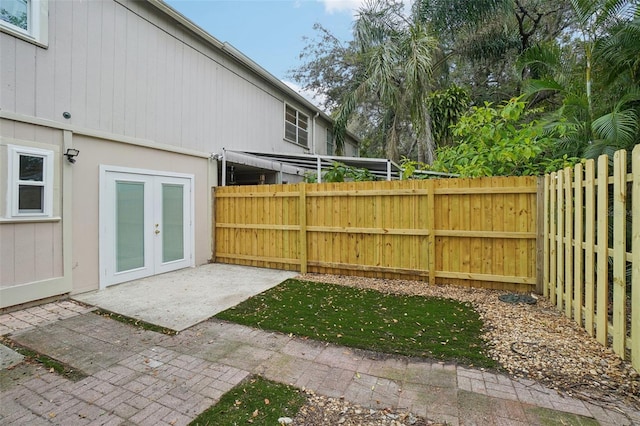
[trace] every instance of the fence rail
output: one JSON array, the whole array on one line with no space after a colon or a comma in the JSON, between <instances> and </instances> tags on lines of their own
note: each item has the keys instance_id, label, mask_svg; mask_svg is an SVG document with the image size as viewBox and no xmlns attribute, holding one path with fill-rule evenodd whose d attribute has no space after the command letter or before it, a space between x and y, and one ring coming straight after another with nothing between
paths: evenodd
<instances>
[{"instance_id":1,"label":"fence rail","mask_svg":"<svg viewBox=\"0 0 640 426\"><path fill-rule=\"evenodd\" d=\"M537 179L533 177L502 177L477 179L443 179L420 181L365 182L227 187L215 188L215 261L308 272L424 280L432 283L444 283L519 291L530 291L536 289L537 189Z\"/></svg>"},{"instance_id":2,"label":"fence rail","mask_svg":"<svg viewBox=\"0 0 640 426\"><path fill-rule=\"evenodd\" d=\"M613 175L609 173L609 158L603 155L596 161L591 161L544 176L544 235L543 292L560 309L604 345L610 346L623 359L630 359L634 367L640 371L640 144L632 152L631 173L628 172L627 151L617 151L613 158Z\"/></svg>"}]
</instances>

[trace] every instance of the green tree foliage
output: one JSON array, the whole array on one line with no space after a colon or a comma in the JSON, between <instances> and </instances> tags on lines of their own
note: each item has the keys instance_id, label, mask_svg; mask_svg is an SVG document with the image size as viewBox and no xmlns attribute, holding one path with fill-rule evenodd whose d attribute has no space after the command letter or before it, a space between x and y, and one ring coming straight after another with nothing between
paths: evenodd
<instances>
[{"instance_id":1,"label":"green tree foliage","mask_svg":"<svg viewBox=\"0 0 640 426\"><path fill-rule=\"evenodd\" d=\"M333 162L332 167L326 170L322 174L322 182L334 182L357 181L375 181L376 177L367 169L348 166L339 162ZM307 183L317 183L317 172L307 172L304 176L304 181Z\"/></svg>"},{"instance_id":2,"label":"green tree foliage","mask_svg":"<svg viewBox=\"0 0 640 426\"><path fill-rule=\"evenodd\" d=\"M342 43L327 30L318 25L314 26L317 35L309 40L300 57L306 62L300 67L289 72L289 76L305 88L323 94L325 109L332 111L337 121L336 153L340 154L343 147L343 133L346 127L362 139L361 154L367 156L385 156L396 160L402 155L416 155L422 159L431 158L435 144L431 132L431 122L425 99L430 92L431 67L438 54L436 41L423 24L414 22L404 14L403 4L397 2L380 0L371 2L360 11L354 27L354 40L348 43Z\"/></svg>"},{"instance_id":3,"label":"green tree foliage","mask_svg":"<svg viewBox=\"0 0 640 426\"><path fill-rule=\"evenodd\" d=\"M526 111L526 103L517 97L495 108L488 103L481 107L473 107L469 113L461 118L453 128L454 145L437 149L437 159L432 166L431 170L458 174L463 177L473 177L507 175L537 175L559 169L578 160L565 157L553 158L554 139L547 135L542 124L535 120L526 121L525 118L532 113Z\"/></svg>"},{"instance_id":4,"label":"green tree foliage","mask_svg":"<svg viewBox=\"0 0 640 426\"><path fill-rule=\"evenodd\" d=\"M315 37L305 37L306 45L298 58L304 62L300 67L288 71L288 77L302 84L305 90L317 93L322 95L322 105L326 111L331 111L337 108L344 94L353 88L356 74L361 73L362 66L354 41L342 42L320 24L316 23L313 28L315 32Z\"/></svg>"},{"instance_id":5,"label":"green tree foliage","mask_svg":"<svg viewBox=\"0 0 640 426\"><path fill-rule=\"evenodd\" d=\"M429 97L428 106L432 118L433 126L433 133L437 146L445 146L453 144L452 128L463 114L466 113L469 107L470 99L466 90L454 84L445 90L433 92Z\"/></svg>"},{"instance_id":6,"label":"green tree foliage","mask_svg":"<svg viewBox=\"0 0 640 426\"><path fill-rule=\"evenodd\" d=\"M481 104L485 101L501 101L519 95L522 75L515 71L514 64L519 54L532 46L561 37L570 23L570 0L547 1L539 0L418 0L414 2L414 10L421 20L428 23L433 27L446 54L449 79L470 89L471 97L475 103Z\"/></svg>"},{"instance_id":7,"label":"green tree foliage","mask_svg":"<svg viewBox=\"0 0 640 426\"><path fill-rule=\"evenodd\" d=\"M322 39L328 49L319 51L322 57L315 65L334 68L329 72L314 71L321 79L312 80L313 73L304 76L314 87L331 93L339 130L349 124L363 139L363 155L384 156L394 159L405 156L404 164L420 168L430 159L431 149L437 147L434 168L465 175L508 174L535 174L571 163L575 157L592 157L624 148L629 149L640 142L640 5L636 0L416 0L408 15L399 2L378 0L360 12L354 29L354 41L344 46L333 43L330 37ZM524 103L516 100L517 107L501 103L525 93L527 102L521 113L504 115L509 110L519 110ZM456 125L458 117L467 110L463 93L468 93L474 110Z\"/></svg>"},{"instance_id":8,"label":"green tree foliage","mask_svg":"<svg viewBox=\"0 0 640 426\"><path fill-rule=\"evenodd\" d=\"M537 69L539 78L526 80L525 91L535 102L544 101L548 107L555 107L557 102L561 104L547 118L549 128L560 128L562 135L556 140L559 153L593 158L603 153L612 153L618 149L630 149L640 141L640 83L639 79L640 51L637 40L640 33L640 11L637 1L619 0L574 0L572 4L575 17L575 42L570 46L563 46L556 42L538 46L523 52L519 65Z\"/></svg>"},{"instance_id":9,"label":"green tree foliage","mask_svg":"<svg viewBox=\"0 0 640 426\"><path fill-rule=\"evenodd\" d=\"M434 144L431 127L431 119L427 106L432 70L433 56L438 44L424 24L416 20L407 20L402 13L402 4L381 0L372 2L360 10L354 26L355 41L358 48L363 67L356 77L355 86L342 98L340 106L335 112L336 125L335 130L337 152L341 152L345 133L349 119L356 109L373 97L380 109L382 118L380 124L386 137L386 157L396 161L400 159L399 146L401 132L409 130L416 139L418 148L418 160L430 163L433 159Z\"/></svg>"}]
</instances>

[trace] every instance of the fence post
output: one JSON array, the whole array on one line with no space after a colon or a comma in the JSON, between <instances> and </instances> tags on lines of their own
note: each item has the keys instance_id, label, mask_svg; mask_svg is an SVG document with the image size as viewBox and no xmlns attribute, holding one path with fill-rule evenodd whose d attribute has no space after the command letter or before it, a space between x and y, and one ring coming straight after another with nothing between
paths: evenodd
<instances>
[{"instance_id":1,"label":"fence post","mask_svg":"<svg viewBox=\"0 0 640 426\"><path fill-rule=\"evenodd\" d=\"M427 201L429 208L428 225L428 269L429 269L428 273L429 285L436 285L435 277L435 255L436 251L435 226L435 207L434 184L432 180L426 180L427 188Z\"/></svg>"},{"instance_id":2,"label":"fence post","mask_svg":"<svg viewBox=\"0 0 640 426\"><path fill-rule=\"evenodd\" d=\"M308 258L307 249L307 229L306 206L306 183L299 183L299 203L298 210L299 208L300 236L299 248L300 252L300 274L307 274L307 262Z\"/></svg>"},{"instance_id":3,"label":"fence post","mask_svg":"<svg viewBox=\"0 0 640 426\"><path fill-rule=\"evenodd\" d=\"M215 195L216 187L211 187L211 241L210 246L211 256L210 261L211 263L215 262L216 252L216 224Z\"/></svg>"},{"instance_id":4,"label":"fence post","mask_svg":"<svg viewBox=\"0 0 640 426\"><path fill-rule=\"evenodd\" d=\"M632 170L633 176L632 199L633 204L632 209L632 233L632 277L631 304L632 308L631 329L631 362L636 371L640 371L640 307L640 276L640 145L637 145L632 152Z\"/></svg>"},{"instance_id":5,"label":"fence post","mask_svg":"<svg viewBox=\"0 0 640 426\"><path fill-rule=\"evenodd\" d=\"M537 196L536 200L537 206L537 213L536 228L537 232L536 243L537 258L536 265L536 293L548 296L548 290L545 290L548 280L548 270L549 266L548 257L549 246L547 236L549 231L548 212L548 185L549 175L537 178Z\"/></svg>"}]
</instances>

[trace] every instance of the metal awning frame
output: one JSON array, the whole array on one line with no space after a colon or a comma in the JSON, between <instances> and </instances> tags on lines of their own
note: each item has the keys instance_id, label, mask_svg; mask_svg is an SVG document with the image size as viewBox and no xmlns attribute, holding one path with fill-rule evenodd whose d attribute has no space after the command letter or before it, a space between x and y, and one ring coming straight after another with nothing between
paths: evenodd
<instances>
[{"instance_id":1,"label":"metal awning frame","mask_svg":"<svg viewBox=\"0 0 640 426\"><path fill-rule=\"evenodd\" d=\"M333 166L333 163L338 162L353 167L367 169L378 178L386 180L400 179L402 174L402 168L394 162L388 159L335 156L312 154L295 154L269 153L249 151L223 150L221 155L212 154L212 158L222 158L222 169L226 171L227 163L235 163L251 165L281 172L299 175L309 171L315 171L318 183L322 183L322 171ZM222 173L222 186L226 186L226 173Z\"/></svg>"}]
</instances>

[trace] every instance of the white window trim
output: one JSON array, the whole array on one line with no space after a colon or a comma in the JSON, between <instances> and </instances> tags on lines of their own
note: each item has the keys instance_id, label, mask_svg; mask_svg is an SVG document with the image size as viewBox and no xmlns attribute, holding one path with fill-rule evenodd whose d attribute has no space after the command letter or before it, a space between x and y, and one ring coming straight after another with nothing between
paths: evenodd
<instances>
[{"instance_id":1,"label":"white window trim","mask_svg":"<svg viewBox=\"0 0 640 426\"><path fill-rule=\"evenodd\" d=\"M54 151L13 145L7 145L8 151L8 165L7 216L9 218L50 218L53 214L53 197L54 175ZM43 157L43 212L20 212L18 200L19 194L19 161L20 155L27 155Z\"/></svg>"},{"instance_id":2,"label":"white window trim","mask_svg":"<svg viewBox=\"0 0 640 426\"><path fill-rule=\"evenodd\" d=\"M28 0L28 31L0 19L0 31L7 33L26 41L45 48L48 47L48 0Z\"/></svg>"},{"instance_id":3,"label":"white window trim","mask_svg":"<svg viewBox=\"0 0 640 426\"><path fill-rule=\"evenodd\" d=\"M309 144L309 139L310 135L309 128L310 127L309 116L293 106L289 104L285 103L284 108L284 117L283 124L284 140L302 147L306 149L310 149ZM296 112L296 140L293 140L286 137L287 114L286 113L287 107L290 108ZM301 128L298 124L300 115L306 117L307 123L307 143L306 145L299 142L299 132Z\"/></svg>"},{"instance_id":4,"label":"white window trim","mask_svg":"<svg viewBox=\"0 0 640 426\"><path fill-rule=\"evenodd\" d=\"M335 154L335 141L333 133L333 130L327 127L326 132L326 147L327 155L331 156Z\"/></svg>"}]
</instances>

